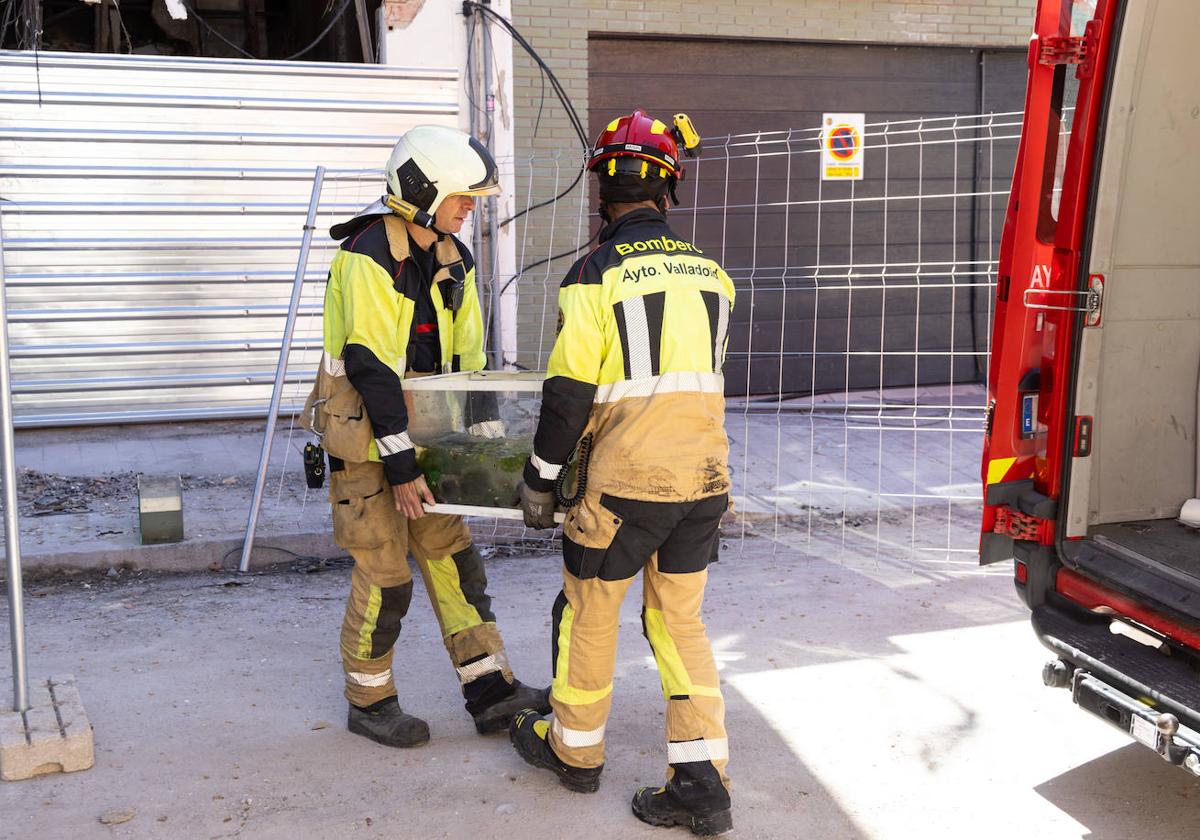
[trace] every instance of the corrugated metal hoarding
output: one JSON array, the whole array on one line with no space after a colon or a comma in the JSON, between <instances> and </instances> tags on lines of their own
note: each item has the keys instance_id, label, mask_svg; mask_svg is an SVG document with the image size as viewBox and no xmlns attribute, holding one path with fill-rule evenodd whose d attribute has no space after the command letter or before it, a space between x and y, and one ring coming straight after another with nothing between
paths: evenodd
<instances>
[{"instance_id":1,"label":"corrugated metal hoarding","mask_svg":"<svg viewBox=\"0 0 1200 840\"><path fill-rule=\"evenodd\" d=\"M305 296L292 359L308 359L319 344L319 294L332 245L323 228L359 208L381 181L379 170L397 136L416 123L458 124L458 70L359 65L55 53L0 52L0 190L13 362L15 420L23 426L264 415L269 397L315 166L330 166L307 276L313 287Z\"/></svg>"}]
</instances>

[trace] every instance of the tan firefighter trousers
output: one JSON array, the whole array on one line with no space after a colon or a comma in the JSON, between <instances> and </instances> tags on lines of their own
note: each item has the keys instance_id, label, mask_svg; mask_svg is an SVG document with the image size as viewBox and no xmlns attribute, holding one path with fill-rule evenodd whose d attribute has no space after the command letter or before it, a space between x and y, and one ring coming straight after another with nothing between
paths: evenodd
<instances>
[{"instance_id":1,"label":"tan firefighter trousers","mask_svg":"<svg viewBox=\"0 0 1200 840\"><path fill-rule=\"evenodd\" d=\"M649 502L621 499L589 491L564 524L564 585L554 605L552 639L554 674L551 697L554 715L549 738L554 751L566 764L592 768L603 764L605 727L610 710L620 605L637 572L644 571L643 632L653 650L667 704L668 781L689 779L710 796L727 797L728 778L725 772L728 756L723 704L716 666L700 614L709 563L717 551L719 521L728 504L724 494L692 502Z\"/></svg>"},{"instance_id":2,"label":"tan firefighter trousers","mask_svg":"<svg viewBox=\"0 0 1200 840\"><path fill-rule=\"evenodd\" d=\"M395 509L393 493L379 462L346 463L343 470L330 471L330 488L335 542L352 554L354 564L339 646L346 679L345 697L354 705L367 706L396 694L392 669L393 649L412 596L412 574L406 558L410 551L420 570L452 662L468 701L473 691L500 675L507 684L513 679L487 593L485 570L462 517L430 514L411 521Z\"/></svg>"}]
</instances>

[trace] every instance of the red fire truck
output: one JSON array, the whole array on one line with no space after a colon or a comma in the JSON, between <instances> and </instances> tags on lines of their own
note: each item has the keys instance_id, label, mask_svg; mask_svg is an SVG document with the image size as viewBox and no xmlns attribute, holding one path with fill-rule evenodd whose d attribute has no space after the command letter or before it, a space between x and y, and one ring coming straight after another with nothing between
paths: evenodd
<instances>
[{"instance_id":1,"label":"red fire truck","mask_svg":"<svg viewBox=\"0 0 1200 840\"><path fill-rule=\"evenodd\" d=\"M986 496L980 547L983 564L1014 559L1016 589L1032 611L1033 629L1055 656L1042 670L1046 685L1069 689L1075 703L1123 730L1170 761L1200 776L1200 531L1197 433L1200 368L1200 4L1195 0L1039 0L1030 51L1025 116L998 266L986 440L982 470Z\"/></svg>"}]
</instances>

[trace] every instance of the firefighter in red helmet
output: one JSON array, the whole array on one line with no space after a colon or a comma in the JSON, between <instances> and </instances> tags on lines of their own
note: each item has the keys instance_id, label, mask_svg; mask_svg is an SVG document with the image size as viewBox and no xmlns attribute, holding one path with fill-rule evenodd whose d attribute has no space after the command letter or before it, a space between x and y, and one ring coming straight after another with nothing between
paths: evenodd
<instances>
[{"instance_id":1,"label":"firefighter in red helmet","mask_svg":"<svg viewBox=\"0 0 1200 840\"><path fill-rule=\"evenodd\" d=\"M606 223L612 222L610 206L614 204L635 203L650 200L664 216L668 208L667 195L677 206L676 184L685 175L679 157L679 146L683 145L687 156L699 155L700 140L686 115L676 115L676 126L670 127L636 109L632 114L612 120L597 138L587 168L599 176L600 198L599 214Z\"/></svg>"},{"instance_id":2,"label":"firefighter in red helmet","mask_svg":"<svg viewBox=\"0 0 1200 840\"><path fill-rule=\"evenodd\" d=\"M728 441L725 433L722 367L734 288L723 268L667 225L666 212L683 172L679 155L698 152L699 138L684 114L668 125L639 110L610 122L597 140L588 164L598 181L599 212L605 223L597 247L570 268L559 292L559 331L550 357L539 423L520 491L526 525L537 528L554 527L555 482L573 451L590 452L581 501L568 509L563 527L564 584L553 608L551 718L527 709L514 719L509 735L518 753L530 764L553 771L570 790L596 791L603 766L605 727L610 708L620 602L637 574L643 572L643 630L655 655L667 708L667 772L664 786L637 790L631 803L635 816L652 825L682 825L701 835L721 834L732 827L723 703L716 666L700 614L709 565L717 554L719 522L729 503Z\"/></svg>"}]
</instances>

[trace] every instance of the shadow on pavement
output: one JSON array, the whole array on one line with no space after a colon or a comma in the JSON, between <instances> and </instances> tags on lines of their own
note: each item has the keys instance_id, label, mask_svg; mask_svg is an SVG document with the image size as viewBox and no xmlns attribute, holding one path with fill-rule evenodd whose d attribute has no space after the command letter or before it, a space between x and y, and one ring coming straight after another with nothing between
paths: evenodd
<instances>
[{"instance_id":1,"label":"shadow on pavement","mask_svg":"<svg viewBox=\"0 0 1200 840\"><path fill-rule=\"evenodd\" d=\"M1035 787L1038 794L1086 827L1085 840L1180 840L1197 837L1197 807L1200 802L1200 782L1186 771L1170 765L1144 746L1132 743L1074 768Z\"/></svg>"}]
</instances>

